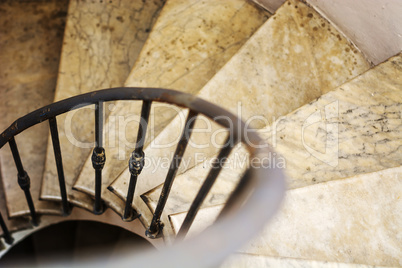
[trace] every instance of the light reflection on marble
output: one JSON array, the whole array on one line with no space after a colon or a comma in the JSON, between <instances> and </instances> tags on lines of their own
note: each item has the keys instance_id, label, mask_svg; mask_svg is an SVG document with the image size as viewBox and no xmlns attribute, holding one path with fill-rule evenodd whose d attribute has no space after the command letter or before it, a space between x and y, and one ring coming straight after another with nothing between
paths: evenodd
<instances>
[{"instance_id":1,"label":"light reflection on marble","mask_svg":"<svg viewBox=\"0 0 402 268\"><path fill-rule=\"evenodd\" d=\"M262 128L271 123L274 119L284 115L326 93L368 69L369 65L358 51L315 11L299 1L288 1L258 30L242 48L209 82L200 92L198 96L217 104L237 115L239 102L241 106L241 117L246 120L254 116L259 116L259 120L254 120L251 125L256 128ZM162 150L151 145L145 150L145 155L149 157L152 163L148 170L143 170L137 185L138 192L143 194L162 183L167 174L168 166L158 164L159 159L173 154L175 146L171 146ZM193 145L187 147L183 162L187 162L187 169L195 165L196 153L206 158L215 154L218 149L211 142L211 133L217 133L218 126L212 125L209 132L198 132L192 134ZM183 124L183 117L177 117L171 123L153 142L157 144L165 144L169 141L177 139ZM123 199L126 195L129 173L126 169L122 174L112 185L113 191ZM205 122L198 120L195 124L195 129L206 129ZM167 204L168 210L175 206L169 197ZM225 133L220 133L217 144L221 144ZM138 197L134 202L136 206L142 206L141 201ZM197 144L208 144L206 148L198 148ZM178 173L184 172L185 168L181 168ZM193 187L192 194L199 187ZM147 212L140 210L145 216Z\"/></svg>"},{"instance_id":2,"label":"light reflection on marble","mask_svg":"<svg viewBox=\"0 0 402 268\"><path fill-rule=\"evenodd\" d=\"M398 266L402 265L402 257L401 253L402 237L400 233L402 226L402 166L380 171L337 180L288 191L283 205L280 211L264 229L257 238L250 241L240 252L257 255L274 257L297 258L322 261L365 264L369 265ZM194 224L187 237L197 234L212 223L216 218L221 206L201 209L196 217ZM185 213L170 216L175 232L179 229L184 219Z\"/></svg>"},{"instance_id":3,"label":"light reflection on marble","mask_svg":"<svg viewBox=\"0 0 402 268\"><path fill-rule=\"evenodd\" d=\"M58 79L54 101L64 99L72 96L105 88L122 86L140 52L143 45L147 38L149 30L164 1L162 0L151 1L70 1L61 57ZM60 142L62 151L63 163L69 201L90 211L93 207L92 199L85 194L71 190L89 152L92 150L94 138L94 106L88 106L77 111L68 113L57 117ZM57 173L51 139L49 139L47 149L46 162L41 193L42 198L48 200L61 200ZM94 172L90 178L94 181ZM79 144L83 142L86 146Z\"/></svg>"},{"instance_id":4,"label":"light reflection on marble","mask_svg":"<svg viewBox=\"0 0 402 268\"><path fill-rule=\"evenodd\" d=\"M157 87L170 88L193 94L197 93L220 68L233 56L244 43L268 18L267 14L245 0L219 1L211 0L203 1L183 0L171 0L166 3L125 84L126 86L145 87ZM107 157L107 161L103 171L103 191L102 195L105 202L117 212L122 213L122 201L106 189L113 181L127 166L129 156L134 147L137 133L138 119L124 126L113 127L118 121L119 116L125 116L125 119L137 119L140 113L142 102L118 102L111 113L109 119L106 124L113 128L106 131L107 135L106 142L113 141L105 146ZM153 103L152 107L146 142L146 146L152 139L150 135L157 136L160 132L177 113L178 111L161 104ZM93 196L94 192L93 167L89 156L74 187ZM129 140L130 146L123 142Z\"/></svg>"},{"instance_id":5,"label":"light reflection on marble","mask_svg":"<svg viewBox=\"0 0 402 268\"><path fill-rule=\"evenodd\" d=\"M0 101L1 118L0 123L0 132L2 132L17 119L41 107L49 104L53 101L54 89L56 83L57 73L68 1L54 1L33 1L21 3L20 1L0 1L0 8L0 90L1 94ZM45 159L48 128L48 123L44 122L31 128L16 136L16 140L24 168L29 174L31 181L30 189L36 210L41 213L61 214L60 205L56 203L44 201L39 201L39 196ZM12 217L30 214L23 190L17 185L17 172L9 146L7 143L0 151L1 159L1 173L2 181L5 191L5 201L7 205L8 215ZM3 211L3 217L7 219L7 213ZM1 200L2 205L7 206Z\"/></svg>"},{"instance_id":6,"label":"light reflection on marble","mask_svg":"<svg viewBox=\"0 0 402 268\"><path fill-rule=\"evenodd\" d=\"M402 55L398 55L331 92L324 95L317 100L276 121L273 125L259 130L260 135L280 154L268 156L269 164L281 167L286 167L285 171L288 176L288 188L292 189L306 186L312 184L338 179L397 166L402 165L402 116L401 112L402 94L402 79L400 75L402 68ZM187 211L210 168L209 160L176 177L166 208L167 213L176 213ZM222 171L202 206L209 206L223 204L243 173L245 164L242 160L247 154L244 148L235 148L229 158L227 166ZM153 211L159 198L161 185L145 194L148 205Z\"/></svg>"}]
</instances>

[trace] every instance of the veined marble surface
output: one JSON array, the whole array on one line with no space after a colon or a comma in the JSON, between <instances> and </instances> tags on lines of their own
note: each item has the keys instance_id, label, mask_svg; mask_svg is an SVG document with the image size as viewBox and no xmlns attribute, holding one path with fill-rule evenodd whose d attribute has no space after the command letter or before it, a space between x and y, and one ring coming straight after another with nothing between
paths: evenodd
<instances>
[{"instance_id":1,"label":"veined marble surface","mask_svg":"<svg viewBox=\"0 0 402 268\"><path fill-rule=\"evenodd\" d=\"M343 263L329 262L323 262L308 260L299 259L283 258L276 258L264 256L260 256L251 254L237 253L227 259L220 267L223 268L227 268L231 267L240 268L252 267L257 268L257 267L272 268L282 267L291 268L370 268L381 267L377 266L358 264Z\"/></svg>"},{"instance_id":2,"label":"veined marble surface","mask_svg":"<svg viewBox=\"0 0 402 268\"><path fill-rule=\"evenodd\" d=\"M400 231L402 227L402 166L376 172L359 175L349 178L319 184L288 191L282 208L272 221L264 229L258 237L254 239L239 252L274 257L297 258L322 261L364 264L371 265L398 266L402 265L402 237ZM190 229L188 236L198 233L214 221L220 210L218 206L200 210L195 220L194 228ZM185 213L170 216L175 231L179 229L184 219Z\"/></svg>"},{"instance_id":3,"label":"veined marble surface","mask_svg":"<svg viewBox=\"0 0 402 268\"><path fill-rule=\"evenodd\" d=\"M17 119L36 109L51 103L53 99L64 29L67 6L67 1L32 1L22 4L18 1L0 1L0 90L1 94L0 105L1 118L0 123L0 132L2 132ZM39 201L39 196L45 159L48 128L48 123L44 123L31 128L16 136L16 140L24 168L29 174L31 181L31 186L30 190L33 198L36 210L41 213L61 214L60 204L44 201ZM5 198L7 205L8 215L12 217L30 214L23 192L17 183L17 172L8 143L0 150L1 164L1 173L2 181L5 191ZM7 213L3 212L3 217L7 219Z\"/></svg>"},{"instance_id":4,"label":"veined marble surface","mask_svg":"<svg viewBox=\"0 0 402 268\"><path fill-rule=\"evenodd\" d=\"M194 94L198 92L217 71L233 56L244 43L268 18L267 14L245 0L217 1L212 0L169 0L165 5L125 84L126 86L145 87L157 87L170 88ZM103 190L102 197L107 204L119 213L123 210L122 201L106 189L121 172L127 167L128 159L135 145L139 118L142 102L118 102L111 113L106 125L113 127L107 132L106 147L107 162L103 170ZM160 132L177 113L178 111L160 104L153 104L151 113L147 136L146 145ZM89 155L74 188L94 196L93 166ZM122 118L128 124L120 125Z\"/></svg>"},{"instance_id":5,"label":"veined marble surface","mask_svg":"<svg viewBox=\"0 0 402 268\"><path fill-rule=\"evenodd\" d=\"M151 1L125 1L70 1L62 51L55 97L56 101L80 94L104 88L122 86L146 40L151 26L163 3L163 0ZM77 205L92 210L92 199L86 195L72 190L73 185L89 152L92 151L94 138L94 107L90 106L57 117L60 142L62 151L63 164L69 201ZM51 139L49 139L47 149L46 162L41 193L42 198L48 200L61 200L57 173ZM94 172L90 178L94 181Z\"/></svg>"},{"instance_id":6,"label":"veined marble surface","mask_svg":"<svg viewBox=\"0 0 402 268\"><path fill-rule=\"evenodd\" d=\"M288 182L289 188L297 188L312 184L356 175L362 173L371 172L402 165L402 55L401 53L356 79L323 96L316 101L311 103L276 122L275 131L260 134L286 159L286 172L289 178Z\"/></svg>"},{"instance_id":7,"label":"veined marble surface","mask_svg":"<svg viewBox=\"0 0 402 268\"><path fill-rule=\"evenodd\" d=\"M270 165L279 165L286 167L285 171L288 176L288 185L290 189L375 171L402 165L402 116L401 112L402 94L402 55L398 55L334 90L324 95L317 100L280 119L270 126L259 130L260 135L280 154L267 156ZM209 170L211 158L176 178L166 208L166 213L176 213L187 211ZM224 203L245 170L247 153L243 147L236 147L230 156L217 181L204 202L203 206L210 206ZM149 207L154 210L161 191L161 185L145 194L146 199Z\"/></svg>"},{"instance_id":8,"label":"veined marble surface","mask_svg":"<svg viewBox=\"0 0 402 268\"><path fill-rule=\"evenodd\" d=\"M282 116L292 111L335 88L346 81L368 69L369 65L361 54L314 10L301 2L292 0L285 3L249 40L239 51L208 83L199 93L198 96L217 104L242 117L246 121L252 118L251 125L256 128L261 128L273 122L276 117ZM161 159L171 158L175 148L174 140L178 140L183 123L183 116L177 116L152 143L146 150L145 154L149 159L150 164L148 168L143 170L137 185L138 193L145 193L163 182L166 176L169 165L160 164ZM218 144L222 142L225 133L214 124L207 127L204 120L196 120L195 129L202 130L192 134L192 143L187 148L183 162L186 162L186 167L182 166L178 174L195 165L196 159L196 153L206 158L217 152L217 147L210 141L216 138ZM129 172L127 168L122 174L111 186L114 192L122 198L126 196ZM142 204L140 198L134 199L134 206L142 212L145 218L148 212L139 208ZM173 144L163 150L154 145L166 144ZM198 145L208 145L202 148Z\"/></svg>"}]
</instances>

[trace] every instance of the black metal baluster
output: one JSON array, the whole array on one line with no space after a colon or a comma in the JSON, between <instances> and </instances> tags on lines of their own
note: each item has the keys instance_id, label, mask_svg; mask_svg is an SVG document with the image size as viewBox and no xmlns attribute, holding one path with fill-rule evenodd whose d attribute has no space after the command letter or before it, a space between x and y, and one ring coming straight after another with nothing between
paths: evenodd
<instances>
[{"instance_id":1,"label":"black metal baluster","mask_svg":"<svg viewBox=\"0 0 402 268\"><path fill-rule=\"evenodd\" d=\"M104 211L102 203L101 195L102 187L102 170L104 166L106 159L105 151L103 147L103 102L101 101L95 104L95 147L93 151L92 158L92 164L95 171L95 194L94 213L98 215L103 213Z\"/></svg>"},{"instance_id":2,"label":"black metal baluster","mask_svg":"<svg viewBox=\"0 0 402 268\"><path fill-rule=\"evenodd\" d=\"M0 225L3 231L3 235L4 239L7 244L12 244L14 240L11 235L11 234L8 229L2 216L1 211L0 214Z\"/></svg>"},{"instance_id":3,"label":"black metal baluster","mask_svg":"<svg viewBox=\"0 0 402 268\"><path fill-rule=\"evenodd\" d=\"M71 211L71 209L67 198L67 194L65 182L64 171L63 167L61 151L59 137L58 132L57 121L55 117L49 119L49 123L53 146L56 164L58 175L60 192L62 200L63 211L64 215L69 215Z\"/></svg>"},{"instance_id":4,"label":"black metal baluster","mask_svg":"<svg viewBox=\"0 0 402 268\"><path fill-rule=\"evenodd\" d=\"M39 225L38 224L38 220L34 205L30 191L30 179L27 173L24 169L22 164L18 150L14 137L12 137L9 141L9 145L17 168L18 174L18 183L20 187L24 192L30 212L32 220L32 224L35 226Z\"/></svg>"},{"instance_id":5,"label":"black metal baluster","mask_svg":"<svg viewBox=\"0 0 402 268\"><path fill-rule=\"evenodd\" d=\"M144 154L143 150L148 123L151 105L151 101L144 101L142 106L141 115L141 119L138 130L136 146L129 160L130 180L129 185L123 217L123 220L128 221L133 219L138 215L134 215L132 207L132 203L138 176L141 172L144 165Z\"/></svg>"},{"instance_id":6,"label":"black metal baluster","mask_svg":"<svg viewBox=\"0 0 402 268\"><path fill-rule=\"evenodd\" d=\"M228 156L232 150L233 146L235 146L231 144L231 136L229 135L226 141L217 158L213 163L211 168L205 180L195 198L191 205L189 210L179 231L176 238L175 242L179 242L183 240L192 224L196 215L197 215L199 209L216 180L223 167L224 161Z\"/></svg>"},{"instance_id":7,"label":"black metal baluster","mask_svg":"<svg viewBox=\"0 0 402 268\"><path fill-rule=\"evenodd\" d=\"M147 230L146 235L151 238L155 238L160 232L163 227L162 223L160 222L160 218L168 197L175 177L179 166L182 160L182 157L184 153L191 135L194 124L196 120L197 113L190 111L187 118L182 135L178 144L173 158L164 184L162 190L157 206L154 213L152 221L150 226Z\"/></svg>"}]
</instances>

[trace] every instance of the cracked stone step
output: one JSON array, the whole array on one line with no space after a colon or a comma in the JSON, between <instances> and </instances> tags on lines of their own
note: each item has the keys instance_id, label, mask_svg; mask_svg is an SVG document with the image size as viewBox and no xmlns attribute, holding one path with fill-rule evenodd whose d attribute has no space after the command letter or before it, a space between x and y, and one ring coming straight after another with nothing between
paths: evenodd
<instances>
[{"instance_id":1,"label":"cracked stone step","mask_svg":"<svg viewBox=\"0 0 402 268\"><path fill-rule=\"evenodd\" d=\"M304 187L309 185L380 170L402 165L402 116L401 112L402 94L402 80L400 75L402 68L402 55L400 54L379 65L312 102L279 119L272 125L259 130L260 135L271 145L278 154L276 163L273 162L274 156L267 156L267 164L286 167L288 189ZM170 196L165 207L166 213L172 214L187 211L211 167L212 157L177 177L172 187ZM206 207L225 203L229 194L234 188L244 171L248 154L243 147L236 147L230 156L210 192L203 203ZM151 210L154 211L161 192L162 184L142 196Z\"/></svg>"},{"instance_id":2,"label":"cracked stone step","mask_svg":"<svg viewBox=\"0 0 402 268\"><path fill-rule=\"evenodd\" d=\"M28 2L23 5L16 1L1 1L0 6L0 60L1 64L0 73L0 111L2 115L0 122L0 131L2 132L17 119L36 109L49 104L53 101L55 87L67 7L67 1L57 1L53 0L45 2ZM16 140L24 168L29 174L31 181L30 189L36 209L39 213L52 214L61 214L60 204L46 201L39 201L40 190L45 159L48 128L48 124L44 123L33 127L16 136ZM25 196L17 183L17 172L8 143L0 150L2 183L4 187L8 216L12 217L28 215L29 211ZM3 217L7 219L7 214L3 211Z\"/></svg>"},{"instance_id":3,"label":"cracked stone step","mask_svg":"<svg viewBox=\"0 0 402 268\"><path fill-rule=\"evenodd\" d=\"M76 1L70 1L62 51L56 90L54 101L56 101L84 93L105 88L122 86L145 42L155 18L163 4L163 0L155 1L98 1L94 2ZM87 155L91 150L94 139L94 110L92 105L72 113L68 113L57 117L60 142L66 183L69 202L89 210L93 209L92 198L82 193L73 191L72 187L82 167ZM48 200L61 200L57 173L51 139L48 140L46 161L41 192L41 198Z\"/></svg>"},{"instance_id":4,"label":"cracked stone step","mask_svg":"<svg viewBox=\"0 0 402 268\"><path fill-rule=\"evenodd\" d=\"M332 26L314 10L301 2L292 0L285 3L246 43L232 59L219 71L197 95L202 98L217 104L238 115L239 101L241 105L241 117L245 120L257 115L259 120L254 120L252 126L258 129L270 124L277 118L290 112L326 93L368 69L369 65L360 52L352 45ZM144 169L139 177L136 189L137 193L145 193L162 183L166 176L169 164L161 164L159 160L171 159L181 130L183 128L185 115L181 114L175 118L145 150L148 163L148 167ZM219 133L216 138L218 144L222 142L226 134L226 130L220 129L213 123L207 133L198 131L192 135L193 146L188 146L183 161L187 164L180 167L179 174L195 165L196 152L206 158L217 152L216 146L211 144L211 133ZM109 188L124 201L127 193L129 172L126 168L123 172ZM133 207L141 212L143 221L148 224L151 216L149 210L138 194L134 199ZM201 130L207 129L204 120L197 120L194 127ZM154 145L165 145L169 143L173 145L161 149ZM201 149L195 147L206 144L209 146Z\"/></svg>"},{"instance_id":5,"label":"cracked stone step","mask_svg":"<svg viewBox=\"0 0 402 268\"><path fill-rule=\"evenodd\" d=\"M268 14L244 0L222 1L209 0L205 1L183 0L171 0L166 3L138 59L126 81L125 86L146 87L157 87L170 88L189 93L196 94L213 76L239 49L246 41L268 18ZM121 215L125 203L106 189L113 181L127 166L129 156L133 148L137 133L138 119L142 102L130 102L117 102L110 114L106 124L112 127L107 130L106 147L107 162L103 170L103 188L102 197L105 203ZM152 140L150 133L156 136L178 112L160 103L152 105L150 120L147 136L146 145ZM73 188L94 196L94 172L90 154ZM136 119L125 126L115 126L122 118L118 116L125 116L124 120ZM130 141L129 145L117 142Z\"/></svg>"},{"instance_id":6,"label":"cracked stone step","mask_svg":"<svg viewBox=\"0 0 402 268\"><path fill-rule=\"evenodd\" d=\"M282 209L264 229L258 237L252 240L243 248L239 252L253 255L313 260L317 261L350 263L370 265L390 266L394 267L402 265L401 252L402 239L400 233L402 226L402 166L397 167L314 185L288 191ZM191 228L188 237L195 235L214 222L222 206L217 206L201 209L196 217L193 228ZM170 216L174 229L178 231L185 216L185 212Z\"/></svg>"}]
</instances>

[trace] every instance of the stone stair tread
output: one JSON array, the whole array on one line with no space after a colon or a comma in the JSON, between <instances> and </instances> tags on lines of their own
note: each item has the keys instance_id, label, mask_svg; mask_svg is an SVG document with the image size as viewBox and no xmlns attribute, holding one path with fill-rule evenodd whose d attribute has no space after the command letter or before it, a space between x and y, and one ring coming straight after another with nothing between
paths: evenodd
<instances>
[{"instance_id":1,"label":"stone stair tread","mask_svg":"<svg viewBox=\"0 0 402 268\"><path fill-rule=\"evenodd\" d=\"M246 245L240 252L245 253L264 256L309 259L320 261L351 263L388 266L397 266L402 264L401 253L402 240L399 234L402 226L402 166L397 167L337 180L309 186L288 191L281 210L264 229L261 234ZM214 206L200 210L190 231L188 237L200 232L215 220L222 206ZM178 231L185 216L185 212L170 216L174 230Z\"/></svg>"},{"instance_id":2,"label":"stone stair tread","mask_svg":"<svg viewBox=\"0 0 402 268\"><path fill-rule=\"evenodd\" d=\"M245 44L239 51L208 83L196 96L218 104L236 114L238 107L238 102L242 101L241 116L246 119L256 115L264 117L266 122L255 120L254 128L261 128L272 122L274 117L278 117L286 114L324 94L368 69L369 65L361 54L326 21L314 10L301 2L292 0L285 3ZM165 144L177 140L184 125L183 116L178 115L145 150L145 154L151 164L148 168L143 170L138 180L136 192L145 193L163 182L169 165L158 165L158 160L170 157L175 149L174 145L164 149L156 148L153 144ZM114 181L110 188L114 193L124 200L126 195L128 186L129 171L127 169ZM201 149L188 146L184 158L188 168L194 165L194 153L201 153L205 158L212 155L218 150L213 146ZM203 133L192 133L192 140L200 144L210 144L211 135ZM149 214L140 197L135 196L133 206L142 212L145 222ZM197 120L194 128L205 129L205 123L201 120ZM211 132L217 131L216 123L211 125ZM183 165L178 173L185 171Z\"/></svg>"},{"instance_id":3,"label":"stone stair tread","mask_svg":"<svg viewBox=\"0 0 402 268\"><path fill-rule=\"evenodd\" d=\"M125 86L136 87L156 87L171 88L193 94L197 93L207 82L237 51L244 43L268 18L268 14L244 0L224 1L209 0L205 1L184 0L170 0L165 4L139 57L126 81ZM127 167L128 157L132 150L136 139L138 119L124 127L118 126L118 131L108 131L108 140L114 142L105 146L107 159L106 164L102 172L103 176L102 186L103 188L102 197L106 204L121 215L124 202L106 189L121 172ZM153 104L151 112L146 144L152 139L150 133L156 136L177 112L160 104ZM142 102L134 102L117 102L109 116L106 125L113 125L118 116L122 115L139 118ZM94 173L90 155L89 155L79 177L73 188L94 196ZM131 142L129 146L117 146L117 140L122 138Z\"/></svg>"},{"instance_id":4,"label":"stone stair tread","mask_svg":"<svg viewBox=\"0 0 402 268\"><path fill-rule=\"evenodd\" d=\"M288 185L289 189L303 187L307 185L380 170L397 166L402 164L401 138L401 122L400 107L402 100L402 82L400 74L402 67L402 54L390 59L367 72L284 117L280 118L272 125L258 131L265 139L280 155L283 162L270 164L286 166L285 172L288 176ZM191 203L210 169L213 157L180 175L176 178L165 208L168 214L183 212L188 210ZM239 162L248 155L243 147L236 147L228 159L230 166L223 169L211 191L204 202L203 206L209 206L223 204L245 170L245 163ZM333 144L332 148L327 147L328 156L334 159L319 159L322 155L311 155L305 146L310 146L315 142L325 144L325 140L320 139L320 134L325 127L315 128L311 131L304 131L304 144L301 136L302 130L309 117L319 111L325 112L326 108L337 108L336 117L327 121L338 125L339 132L338 137L339 145ZM163 185L160 185L144 194L143 198L150 209L154 211ZM336 107L330 104L336 102Z\"/></svg>"},{"instance_id":5,"label":"stone stair tread","mask_svg":"<svg viewBox=\"0 0 402 268\"><path fill-rule=\"evenodd\" d=\"M237 267L235 268L246 267L281 267L304 268L366 268L370 268L381 267L377 266L360 264L342 263L336 262L318 261L302 259L282 258L277 258L258 255L249 254L241 253L236 253L229 257L220 267L222 268Z\"/></svg>"},{"instance_id":6,"label":"stone stair tread","mask_svg":"<svg viewBox=\"0 0 402 268\"><path fill-rule=\"evenodd\" d=\"M16 1L5 1L0 3L0 61L2 65L0 69L0 88L1 92L0 109L2 116L0 123L0 131L2 132L17 119L36 109L49 104L53 101L54 87L56 83L58 65L67 8L67 1L53 1L43 2L30 2L23 5ZM44 124L35 126L23 132L15 138L24 167L31 179L31 192L36 209L40 213L61 214L60 206L53 202L39 201L39 194L45 157L45 149L47 141L48 126ZM29 214L28 206L23 192L17 184L17 172L9 146L7 143L0 151L2 184L4 185L8 215L14 217ZM5 219L7 214L2 214Z\"/></svg>"},{"instance_id":7,"label":"stone stair tread","mask_svg":"<svg viewBox=\"0 0 402 268\"><path fill-rule=\"evenodd\" d=\"M70 1L57 83L54 101L105 88L122 86L141 49L147 38L149 30L164 1L159 0L155 1ZM72 190L73 185L91 148L94 140L94 112L93 105L73 112L57 116L60 142L62 154L64 171L69 202L92 211L93 205L92 198L82 193ZM48 200L61 200L55 161L51 140L50 138L47 147L46 161L41 192L41 198ZM68 123L73 116L72 125Z\"/></svg>"}]
</instances>

